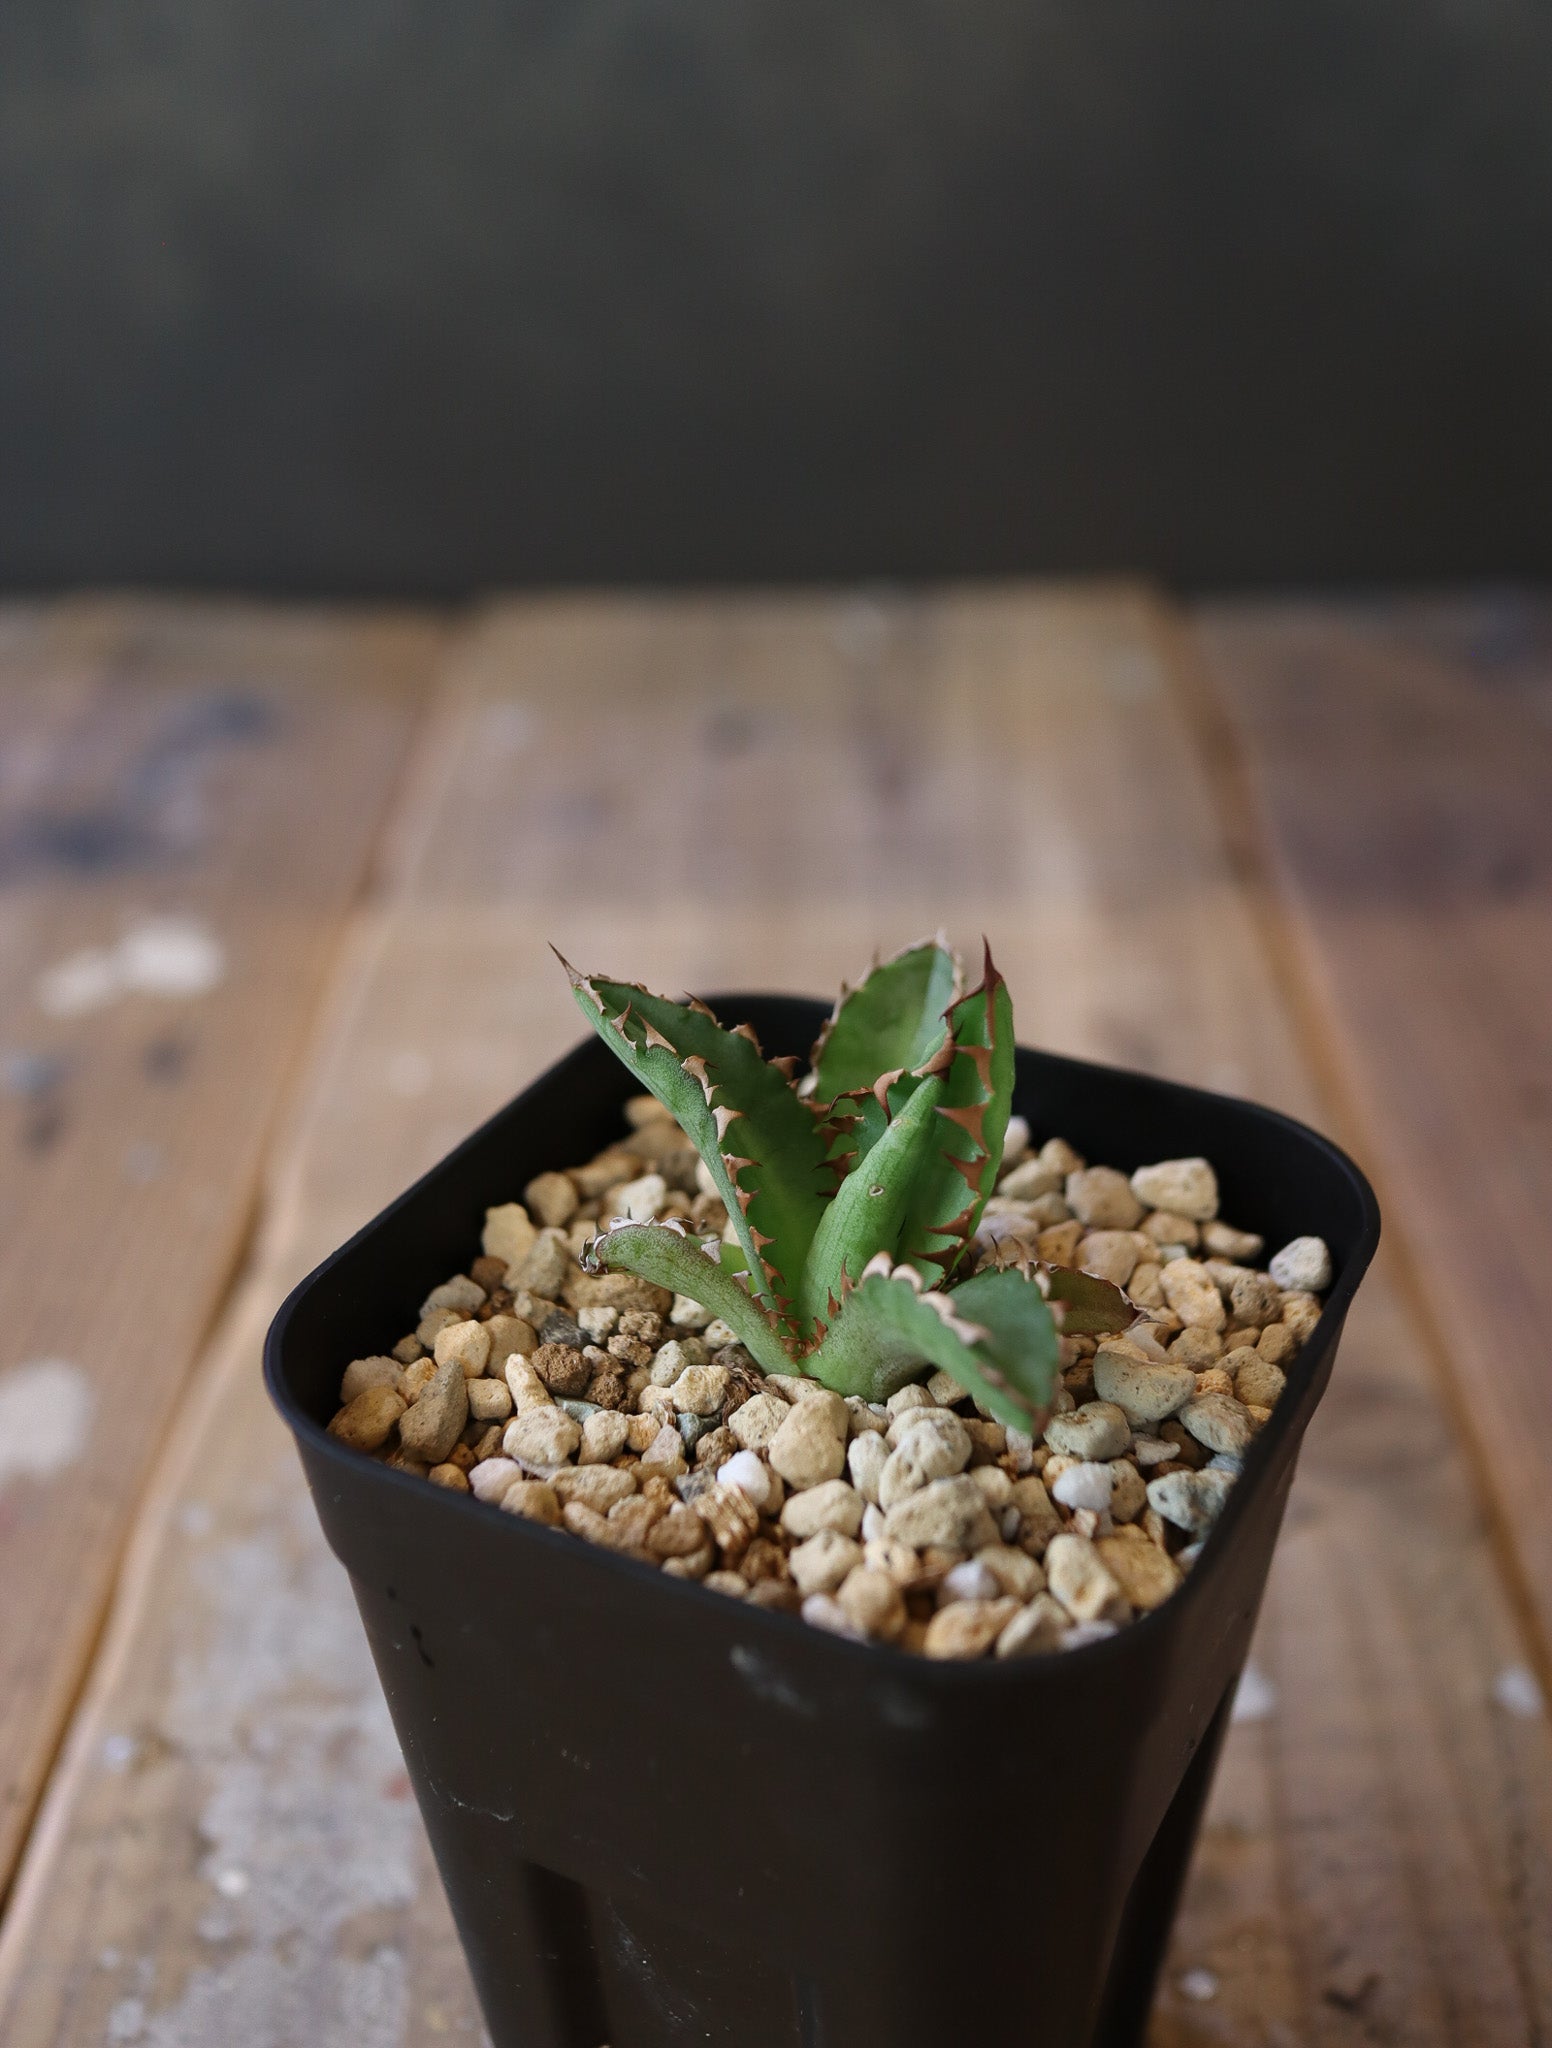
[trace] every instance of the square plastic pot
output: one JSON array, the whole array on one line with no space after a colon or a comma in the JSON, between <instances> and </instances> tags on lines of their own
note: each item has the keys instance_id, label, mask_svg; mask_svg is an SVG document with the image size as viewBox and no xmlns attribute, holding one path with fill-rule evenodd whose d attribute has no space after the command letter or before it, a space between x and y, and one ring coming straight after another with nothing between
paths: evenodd
<instances>
[{"instance_id":1,"label":"square plastic pot","mask_svg":"<svg viewBox=\"0 0 1552 2048\"><path fill-rule=\"evenodd\" d=\"M432 1286L469 1263L487 1206L510 1199L535 1172L584 1160L616 1135L632 1078L595 1039L557 1064L320 1267L280 1309L266 1346L267 1383L296 1438L326 1537L348 1573L496 2048L942 2048L945 2042L1117 2048L1139 2040L1307 1425L1329 1377L1345 1313L1379 1238L1376 1201L1353 1163L1316 1133L1266 1109L1132 1073L1020 1049L1015 1102L1037 1133L1061 1132L1090 1157L1120 1166L1202 1152L1217 1166L1226 1214L1276 1244L1309 1232L1328 1240L1337 1271L1323 1314L1193 1571L1166 1605L1107 1640L1075 1652L1000 1663L946 1664L843 1640L712 1593L360 1457L325 1434L345 1363L392 1346ZM715 1002L725 1021L751 1021L769 1052L806 1052L824 1007L802 999L735 995Z\"/></svg>"}]
</instances>

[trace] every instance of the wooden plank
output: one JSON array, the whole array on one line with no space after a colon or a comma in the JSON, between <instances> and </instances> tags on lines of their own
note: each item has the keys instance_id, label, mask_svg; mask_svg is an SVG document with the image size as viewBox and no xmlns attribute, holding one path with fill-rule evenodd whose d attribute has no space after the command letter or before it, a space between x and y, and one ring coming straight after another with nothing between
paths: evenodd
<instances>
[{"instance_id":1,"label":"wooden plank","mask_svg":"<svg viewBox=\"0 0 1552 2048\"><path fill-rule=\"evenodd\" d=\"M671 986L827 985L872 950L942 923L992 932L1029 1037L1319 1109L1174 684L1169 619L1135 594L1006 591L918 600L577 601L498 611L463 652L402 809L409 822L381 903L358 928L273 1198L262 1250L163 1472L91 1691L52 1789L0 1949L0 2036L22 2048L129 2039L185 2048L232 2039L417 2048L480 2035L341 1575L324 1557L289 1449L258 1388L258 1333L287 1282L576 1035L571 1009L541 943ZM1493 1705L1494 1679L1525 1656L1421 1337L1383 1271L1367 1289L1303 1465L1256 1652L1267 1711L1235 1727L1156 2023L1159 2044L1517 2044L1543 2033L1552 2010L1552 1743L1545 1719Z\"/></svg>"},{"instance_id":2,"label":"wooden plank","mask_svg":"<svg viewBox=\"0 0 1552 2048\"><path fill-rule=\"evenodd\" d=\"M0 635L0 1236L0 1388L7 1442L0 1446L0 1890L4 1887L99 1629L132 1511L252 1223L263 1146L301 1047L346 910L360 889L422 704L437 632L419 618L82 600L11 613ZM180 968L196 980L180 995L167 982Z\"/></svg>"},{"instance_id":3,"label":"wooden plank","mask_svg":"<svg viewBox=\"0 0 1552 2048\"><path fill-rule=\"evenodd\" d=\"M1299 971L1381 1181L1387 1209L1412 1255L1412 1274L1433 1320L1525 1600L1538 1616L1544 1672L1552 1674L1552 1503L1544 1448L1552 1438L1552 1384L1536 1334L1552 1327L1552 1268L1544 1228L1552 1193L1552 608L1508 595L1467 600L1214 609L1199 623L1210 679L1230 723L1252 831L1266 847L1285 904Z\"/></svg>"}]
</instances>

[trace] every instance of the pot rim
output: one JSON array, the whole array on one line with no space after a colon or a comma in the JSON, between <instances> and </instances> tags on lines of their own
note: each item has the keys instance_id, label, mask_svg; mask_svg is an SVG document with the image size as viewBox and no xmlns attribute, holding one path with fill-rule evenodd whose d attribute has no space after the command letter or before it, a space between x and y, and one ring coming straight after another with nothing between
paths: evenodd
<instances>
[{"instance_id":1,"label":"pot rim","mask_svg":"<svg viewBox=\"0 0 1552 2048\"><path fill-rule=\"evenodd\" d=\"M755 1634L770 1631L772 1646L801 1641L808 1650L866 1659L869 1670L950 1687L1015 1684L1069 1656L1121 1658L1141 1638L1146 1646L1173 1615L1211 1595L1200 1589L1209 1584L1276 1446L1298 1426L1301 1431L1318 1397L1309 1375L1296 1385L1290 1375L1287 1392L1251 1445L1225 1507L1203 1540L1198 1560L1166 1601L1103 1639L1045 1657L964 1660L928 1658L887 1643L862 1642L809 1625L798 1615L736 1603ZM429 1168L290 1289L265 1334L263 1371L270 1397L292 1433L358 1479L369 1466L379 1482L424 1499L427 1481L376 1462L340 1442L301 1407L286 1381L282 1360L288 1328L303 1299L360 1245L522 1106L527 1096L549 1078L558 1060ZM1360 1231L1324 1301L1303 1357L1340 1324L1373 1257L1382 1230L1378 1202L1368 1178L1344 1150L1311 1126L1265 1104L1110 1063L1019 1047L1105 1079L1151 1082L1253 1115L1318 1150L1348 1183L1359 1209ZM575 1561L579 1553L604 1573L619 1574L666 1599L724 1599L693 1582L671 1578L653 1567L516 1515L504 1515L472 1496L438 1486L439 1512L468 1517L491 1541L564 1546ZM771 999L772 991L730 991L706 999L719 1012ZM594 1041L583 1039L560 1059L585 1050Z\"/></svg>"}]
</instances>

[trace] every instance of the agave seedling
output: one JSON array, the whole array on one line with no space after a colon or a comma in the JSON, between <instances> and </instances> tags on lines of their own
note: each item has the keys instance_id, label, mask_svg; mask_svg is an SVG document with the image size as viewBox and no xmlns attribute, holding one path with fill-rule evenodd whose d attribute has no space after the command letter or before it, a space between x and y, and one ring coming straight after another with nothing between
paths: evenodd
<instances>
[{"instance_id":1,"label":"agave seedling","mask_svg":"<svg viewBox=\"0 0 1552 2048\"><path fill-rule=\"evenodd\" d=\"M877 965L856 990L844 990L799 1081L796 1060L767 1060L748 1025L725 1029L700 1001L673 1002L633 985L568 971L582 1012L640 1083L668 1108L699 1152L737 1241L699 1240L679 1222L617 1222L588 1247L588 1265L627 1271L695 1300L728 1325L765 1371L806 1374L835 1391L877 1402L936 1370L946 1370L988 1414L1014 1427L1038 1430L1050 1410L1062 1333L1124 1329L1137 1313L1119 1290L1087 1275L1031 1262L976 1269L976 1230L1001 1165L1014 1079L1013 1019L1008 991L987 950L981 985L966 994L957 956L936 940Z\"/></svg>"}]
</instances>

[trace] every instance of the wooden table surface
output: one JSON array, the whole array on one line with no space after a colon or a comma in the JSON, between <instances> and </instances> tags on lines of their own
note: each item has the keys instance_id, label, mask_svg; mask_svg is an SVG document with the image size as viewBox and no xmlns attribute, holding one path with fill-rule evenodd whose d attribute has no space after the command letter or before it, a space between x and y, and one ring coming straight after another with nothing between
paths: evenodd
<instances>
[{"instance_id":1,"label":"wooden table surface","mask_svg":"<svg viewBox=\"0 0 1552 2048\"><path fill-rule=\"evenodd\" d=\"M87 598L0 610L0 1883L0 2038L8 2048L423 2048L482 2032L342 1573L327 1554L257 1369L262 1329L289 1283L577 1036L569 995L544 946L663 987L832 986L873 952L936 927L993 938L1028 1040L1255 1095L1316 1121L1350 1145L1378 1181L1388 1234L1307 1449L1151 2035L1158 2047L1509 2048L1552 2040L1552 1263L1552 607L1516 594L1177 609L1146 589L1109 585L777 596L525 599L462 616Z\"/></svg>"}]
</instances>

